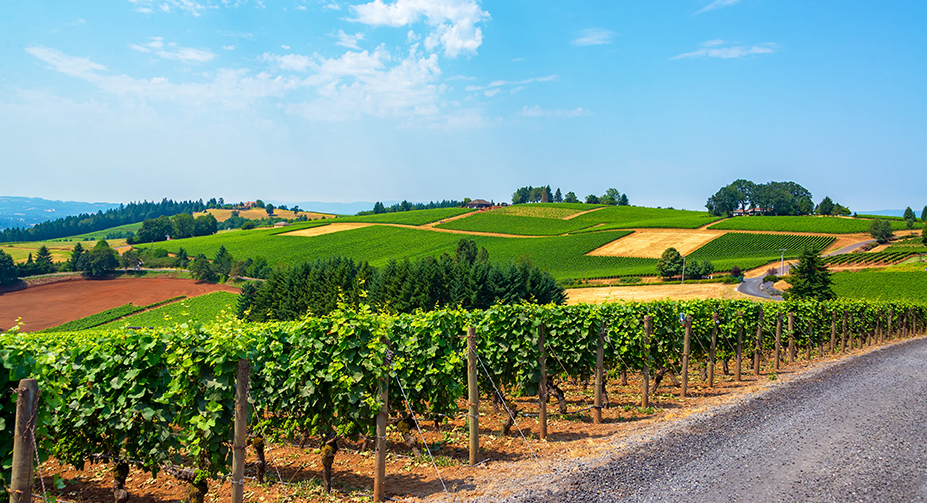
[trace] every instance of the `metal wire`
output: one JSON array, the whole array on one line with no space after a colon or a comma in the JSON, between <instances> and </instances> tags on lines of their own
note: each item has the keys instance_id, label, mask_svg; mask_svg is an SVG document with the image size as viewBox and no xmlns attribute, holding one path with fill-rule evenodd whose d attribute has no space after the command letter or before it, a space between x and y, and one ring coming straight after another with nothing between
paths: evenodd
<instances>
[{"instance_id":1,"label":"metal wire","mask_svg":"<svg viewBox=\"0 0 927 503\"><path fill-rule=\"evenodd\" d=\"M504 398L499 390L494 383L494 382L479 354L478 350L474 349L474 353L476 355L485 374L489 380L509 416L518 430L526 445L537 463L541 464L536 454L530 445L519 426L517 421L511 412Z\"/></svg>"},{"instance_id":2,"label":"metal wire","mask_svg":"<svg viewBox=\"0 0 927 503\"><path fill-rule=\"evenodd\" d=\"M397 374L395 377L405 400L409 412L415 424L416 428L430 458L447 497L450 501L450 495L441 475L433 455L427 442L424 437L418 421L411 407L408 397L405 392L400 379Z\"/></svg>"}]
</instances>

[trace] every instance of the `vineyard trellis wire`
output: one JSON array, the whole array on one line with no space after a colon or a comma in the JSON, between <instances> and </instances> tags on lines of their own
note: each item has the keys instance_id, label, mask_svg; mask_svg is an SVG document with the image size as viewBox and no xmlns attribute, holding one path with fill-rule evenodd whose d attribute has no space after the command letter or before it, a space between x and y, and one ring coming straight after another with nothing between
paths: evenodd
<instances>
[{"instance_id":1,"label":"vineyard trellis wire","mask_svg":"<svg viewBox=\"0 0 927 503\"><path fill-rule=\"evenodd\" d=\"M226 477L230 459L237 361L247 358L252 366L251 397L255 407L251 428L270 439L333 435L350 438L374 434L372 420L381 410L376 384L383 379L398 381L410 414L438 418L459 414L458 399L466 394L466 345L460 334L474 326L479 362L487 379L480 383L486 393L496 393L515 422L503 393L536 396L540 382L538 327L545 326L548 366L552 379L578 379L594 370L600 328L606 326L604 367L631 371L680 368L684 331L678 321L680 314L692 317L690 358L695 366L708 362L714 313L718 314L716 358L725 361L733 356L738 333L760 332L760 357L773 348L776 319L791 312L795 320L794 345L806 348L830 337L832 313L847 313L847 332L857 334L852 343L862 345L875 325L914 332L924 326L927 305L907 302L811 301L760 304L744 300L702 300L567 306L502 305L483 311L446 310L395 316L345 306L328 316L290 322L251 324L229 319L212 325L179 325L163 329L45 334L9 333L2 335L0 386L33 375L43 390L36 436L43 450L64 462L80 465L97 454L140 461L142 469L155 475L166 461L191 468L193 482ZM646 314L654 320L649 345L642 344ZM15 402L4 397L0 411L6 420ZM393 364L386 365L387 340L392 342ZM391 403L393 413L404 414L401 404ZM7 460L9 447L0 452ZM752 353L749 340L744 353Z\"/></svg>"}]
</instances>

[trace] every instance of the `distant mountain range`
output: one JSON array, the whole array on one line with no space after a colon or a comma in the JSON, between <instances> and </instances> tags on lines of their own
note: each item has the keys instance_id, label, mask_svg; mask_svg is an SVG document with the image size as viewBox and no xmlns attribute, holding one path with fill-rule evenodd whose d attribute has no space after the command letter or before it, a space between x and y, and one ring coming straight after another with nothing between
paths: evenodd
<instances>
[{"instance_id":1,"label":"distant mountain range","mask_svg":"<svg viewBox=\"0 0 927 503\"><path fill-rule=\"evenodd\" d=\"M119 206L118 203L97 202L93 203L70 201L47 200L40 198L0 196L0 230L12 227L30 227L42 222L84 213L94 213Z\"/></svg>"}]
</instances>

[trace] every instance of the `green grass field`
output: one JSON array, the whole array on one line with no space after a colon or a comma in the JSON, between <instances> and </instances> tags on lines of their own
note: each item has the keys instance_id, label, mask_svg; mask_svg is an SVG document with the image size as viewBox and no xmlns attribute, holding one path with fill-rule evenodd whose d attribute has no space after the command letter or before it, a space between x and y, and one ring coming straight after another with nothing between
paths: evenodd
<instances>
[{"instance_id":1,"label":"green grass field","mask_svg":"<svg viewBox=\"0 0 927 503\"><path fill-rule=\"evenodd\" d=\"M381 266L392 260L413 259L453 252L458 241L463 238L471 239L488 250L492 261L505 262L526 258L550 272L556 279L606 277L654 274L656 260L650 259L584 256L587 252L628 234L626 230L558 237L530 238L518 238L458 235L433 231L383 226L371 226L314 237L276 235L280 230L255 230L157 243L147 246L166 249L172 253L182 246L192 255L202 253L212 258L222 245L237 259L264 257L272 264L294 265L302 262L335 256L342 256L366 261L375 266Z\"/></svg>"},{"instance_id":2,"label":"green grass field","mask_svg":"<svg viewBox=\"0 0 927 503\"><path fill-rule=\"evenodd\" d=\"M868 271L836 273L832 275L834 292L840 297L859 299L881 300L894 301L900 300L923 301L927 290L927 271L922 269L915 271Z\"/></svg>"},{"instance_id":3,"label":"green grass field","mask_svg":"<svg viewBox=\"0 0 927 503\"><path fill-rule=\"evenodd\" d=\"M837 234L868 233L872 223L870 219L806 216L749 216L728 219L710 226L709 229L728 230L740 230L819 233ZM891 220L893 229L902 230L906 228L904 221ZM915 228L921 228L923 224L916 224Z\"/></svg>"},{"instance_id":4,"label":"green grass field","mask_svg":"<svg viewBox=\"0 0 927 503\"><path fill-rule=\"evenodd\" d=\"M475 210L463 208L438 208L436 209L418 210L402 212L387 213L372 215L341 217L336 220L340 222L358 222L387 223L419 226L442 220L475 211Z\"/></svg>"},{"instance_id":5,"label":"green grass field","mask_svg":"<svg viewBox=\"0 0 927 503\"><path fill-rule=\"evenodd\" d=\"M636 228L697 228L718 220L706 212L626 206L620 207L605 206L568 220L563 220L565 216L597 208L595 205L569 205L561 209L561 204L547 203L518 205L475 215L438 226L449 229L522 235L547 236L560 234Z\"/></svg>"},{"instance_id":6,"label":"green grass field","mask_svg":"<svg viewBox=\"0 0 927 503\"><path fill-rule=\"evenodd\" d=\"M185 322L198 323L214 322L223 310L233 315L236 311L239 294L219 291L175 302L152 310L137 314L106 324L101 328L119 328L129 326L152 327L163 327Z\"/></svg>"}]
</instances>

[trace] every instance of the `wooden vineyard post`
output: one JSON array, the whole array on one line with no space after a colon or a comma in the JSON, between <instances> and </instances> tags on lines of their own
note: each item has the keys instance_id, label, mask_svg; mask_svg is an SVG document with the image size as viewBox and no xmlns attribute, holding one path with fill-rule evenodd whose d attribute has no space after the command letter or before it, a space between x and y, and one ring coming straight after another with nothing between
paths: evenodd
<instances>
[{"instance_id":1,"label":"wooden vineyard post","mask_svg":"<svg viewBox=\"0 0 927 503\"><path fill-rule=\"evenodd\" d=\"M848 344L851 352L854 347L854 333L853 328L854 317L852 313L850 313L849 316Z\"/></svg>"},{"instance_id":2,"label":"wooden vineyard post","mask_svg":"<svg viewBox=\"0 0 927 503\"><path fill-rule=\"evenodd\" d=\"M782 326L782 316L780 312L777 317L777 321L775 341L774 356L774 370L778 372L780 365L781 342Z\"/></svg>"},{"instance_id":3,"label":"wooden vineyard post","mask_svg":"<svg viewBox=\"0 0 927 503\"><path fill-rule=\"evenodd\" d=\"M373 501L384 501L385 493L386 451L387 447L386 443L387 427L389 412L388 400L389 396L388 391L389 385L388 362L387 367L378 382L378 399L381 403L381 408L379 413L376 418L376 442L375 465ZM385 338L380 340L388 343Z\"/></svg>"},{"instance_id":4,"label":"wooden vineyard post","mask_svg":"<svg viewBox=\"0 0 927 503\"><path fill-rule=\"evenodd\" d=\"M847 312L845 309L843 313L842 324L842 337L841 352L846 354L847 348L846 346L847 342Z\"/></svg>"},{"instance_id":5,"label":"wooden vineyard post","mask_svg":"<svg viewBox=\"0 0 927 503\"><path fill-rule=\"evenodd\" d=\"M738 334L736 350L735 379L739 383L741 380L742 363L743 349L743 337L744 333L743 314L742 310L736 312L739 322Z\"/></svg>"},{"instance_id":6,"label":"wooden vineyard post","mask_svg":"<svg viewBox=\"0 0 927 503\"><path fill-rule=\"evenodd\" d=\"M244 492L244 473L246 453L246 440L248 424L248 401L250 382L250 366L247 359L239 359L236 382L236 395L234 425L234 436L231 491L232 503L242 503Z\"/></svg>"},{"instance_id":7,"label":"wooden vineyard post","mask_svg":"<svg viewBox=\"0 0 927 503\"><path fill-rule=\"evenodd\" d=\"M711 342L709 354L708 383L709 388L714 388L714 379L716 359L717 334L719 321L717 312L712 312L712 329Z\"/></svg>"},{"instance_id":8,"label":"wooden vineyard post","mask_svg":"<svg viewBox=\"0 0 927 503\"><path fill-rule=\"evenodd\" d=\"M650 340L650 336L652 332L652 317L649 315L644 315L644 333L643 348L644 362L642 372L642 407L649 407L649 376L650 354L649 346Z\"/></svg>"},{"instance_id":9,"label":"wooden vineyard post","mask_svg":"<svg viewBox=\"0 0 927 503\"><path fill-rule=\"evenodd\" d=\"M603 401L602 390L604 374L604 346L605 324L602 323L599 330L598 339L596 359L595 382L593 417L595 424L602 424L602 407Z\"/></svg>"},{"instance_id":10,"label":"wooden vineyard post","mask_svg":"<svg viewBox=\"0 0 927 503\"><path fill-rule=\"evenodd\" d=\"M814 336L814 331L813 318L809 317L808 326L809 331L808 334L808 340L806 349L806 353L805 357L806 361L810 361L811 357L811 350L813 346Z\"/></svg>"},{"instance_id":11,"label":"wooden vineyard post","mask_svg":"<svg viewBox=\"0 0 927 503\"><path fill-rule=\"evenodd\" d=\"M539 337L538 341L540 373L540 382L538 387L539 405L539 426L540 432L539 436L540 440L546 440L547 432L547 384L546 361L545 327L542 323L539 328Z\"/></svg>"},{"instance_id":12,"label":"wooden vineyard post","mask_svg":"<svg viewBox=\"0 0 927 503\"><path fill-rule=\"evenodd\" d=\"M688 375L688 368L690 347L691 333L692 319L691 315L686 315L685 318L684 343L682 359L681 380L681 386L680 397L685 398L687 393Z\"/></svg>"},{"instance_id":13,"label":"wooden vineyard post","mask_svg":"<svg viewBox=\"0 0 927 503\"><path fill-rule=\"evenodd\" d=\"M479 461L479 405L478 372L476 350L476 332L474 327L469 327L467 331L468 363L468 393L469 415L470 451L469 461L471 466L475 466Z\"/></svg>"},{"instance_id":14,"label":"wooden vineyard post","mask_svg":"<svg viewBox=\"0 0 927 503\"><path fill-rule=\"evenodd\" d=\"M795 341L794 334L794 314L790 311L787 316L789 338L788 351L788 358L789 364L794 363L796 351Z\"/></svg>"},{"instance_id":15,"label":"wooden vineyard post","mask_svg":"<svg viewBox=\"0 0 927 503\"><path fill-rule=\"evenodd\" d=\"M10 503L30 503L32 499L33 467L34 455L33 449L37 415L38 387L36 379L22 379L16 392L18 393L15 422L12 463L11 483L9 488L10 496Z\"/></svg>"},{"instance_id":16,"label":"wooden vineyard post","mask_svg":"<svg viewBox=\"0 0 927 503\"><path fill-rule=\"evenodd\" d=\"M837 314L835 310L832 314L832 319L830 341L830 352L832 356L835 353L836 327Z\"/></svg>"},{"instance_id":17,"label":"wooden vineyard post","mask_svg":"<svg viewBox=\"0 0 927 503\"><path fill-rule=\"evenodd\" d=\"M875 335L877 344L882 344L883 340L882 325L882 311L880 308L877 313L875 325Z\"/></svg>"},{"instance_id":18,"label":"wooden vineyard post","mask_svg":"<svg viewBox=\"0 0 927 503\"><path fill-rule=\"evenodd\" d=\"M888 315L887 328L886 334L889 340L894 339L892 331L893 320L894 314L894 309L890 307Z\"/></svg>"},{"instance_id":19,"label":"wooden vineyard post","mask_svg":"<svg viewBox=\"0 0 927 503\"><path fill-rule=\"evenodd\" d=\"M754 363L754 374L757 378L760 374L760 362L762 347L762 328L764 312L760 307L759 312L755 344Z\"/></svg>"}]
</instances>

